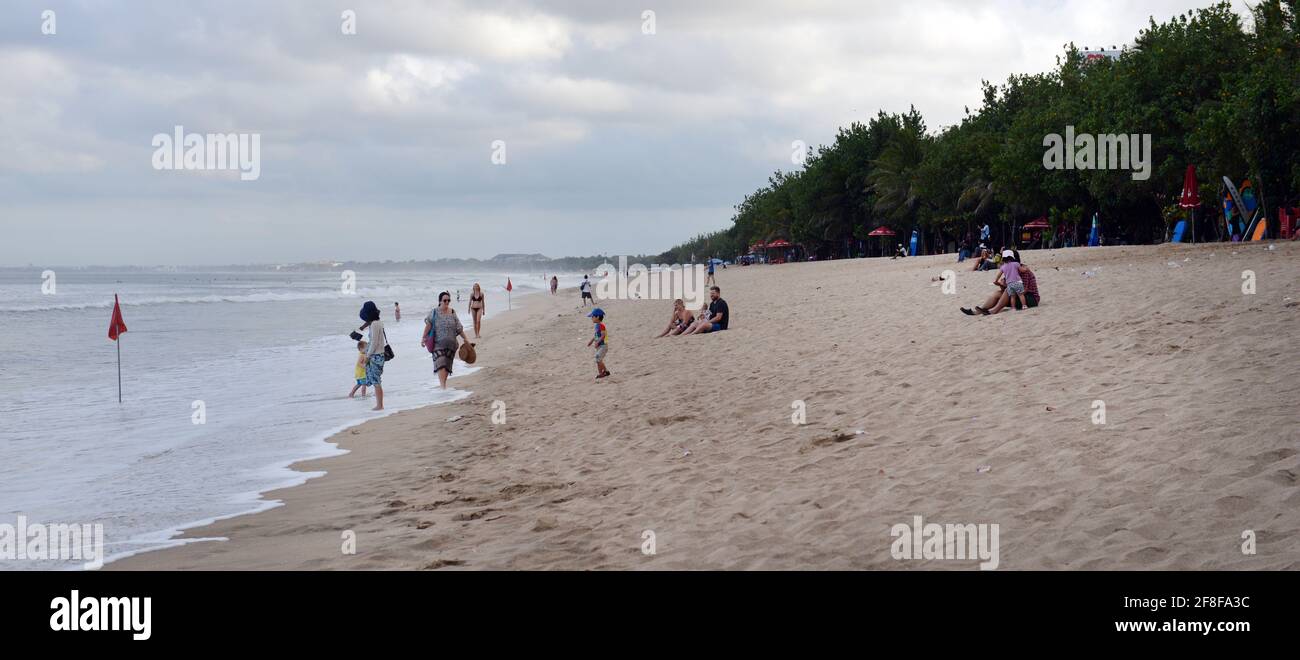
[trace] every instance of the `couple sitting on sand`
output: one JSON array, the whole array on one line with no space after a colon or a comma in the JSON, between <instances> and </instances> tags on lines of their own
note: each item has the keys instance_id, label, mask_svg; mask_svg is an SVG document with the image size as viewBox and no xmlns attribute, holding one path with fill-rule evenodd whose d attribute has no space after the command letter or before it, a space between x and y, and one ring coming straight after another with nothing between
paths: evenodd
<instances>
[{"instance_id":1,"label":"couple sitting on sand","mask_svg":"<svg viewBox=\"0 0 1300 660\"><path fill-rule=\"evenodd\" d=\"M1021 263L1018 251L1006 248L1002 253L1002 259L998 275L994 282L1001 290L991 296L982 306L976 305L974 309L960 308L963 313L969 315L990 315L998 313L1008 306L1014 303L1015 309L1038 307L1040 298L1035 275L1028 267Z\"/></svg>"},{"instance_id":2,"label":"couple sitting on sand","mask_svg":"<svg viewBox=\"0 0 1300 660\"><path fill-rule=\"evenodd\" d=\"M673 335L687 335L722 331L728 329L729 319L729 309L727 303L720 296L720 288L714 285L710 290L710 302L701 308L698 318L694 317L686 308L684 301L680 299L674 300L674 307L672 316L668 325L658 337Z\"/></svg>"}]
</instances>

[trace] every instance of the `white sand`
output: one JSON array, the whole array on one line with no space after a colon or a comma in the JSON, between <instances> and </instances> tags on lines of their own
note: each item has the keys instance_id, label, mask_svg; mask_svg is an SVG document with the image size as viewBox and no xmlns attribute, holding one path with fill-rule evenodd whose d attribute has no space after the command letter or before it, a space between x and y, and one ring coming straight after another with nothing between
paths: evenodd
<instances>
[{"instance_id":1,"label":"white sand","mask_svg":"<svg viewBox=\"0 0 1300 660\"><path fill-rule=\"evenodd\" d=\"M475 391L471 398L374 421L337 438L352 454L301 465L329 475L272 495L286 506L194 530L192 535L230 538L141 555L110 566L131 569L210 568L728 569L975 568L976 561L897 561L890 556L890 527L922 515L927 522L999 524L1001 569L1292 569L1300 567L1300 244L1277 242L1273 252L1265 244L1089 248L1023 254L1038 276L1045 304L1037 310L972 319L957 312L988 295L993 273L972 273L949 256L729 268L717 274L734 316L729 332L688 338L652 339L667 321L671 304L660 301L603 301L611 334L610 379L598 382L586 342L592 330L572 291L527 298L526 309L487 325L479 354L484 371L454 383ZM949 267L957 271L957 295L945 295L930 279ZM1242 270L1257 274L1257 295L1242 295ZM791 424L794 400L806 401L807 425ZM343 530L357 533L357 554L341 553ZM640 551L644 529L656 532L656 555ZM1106 425L1092 424L1094 400L1106 402ZM1255 531L1257 555L1241 552L1245 530ZM507 424L490 423L496 400L506 405Z\"/></svg>"}]
</instances>

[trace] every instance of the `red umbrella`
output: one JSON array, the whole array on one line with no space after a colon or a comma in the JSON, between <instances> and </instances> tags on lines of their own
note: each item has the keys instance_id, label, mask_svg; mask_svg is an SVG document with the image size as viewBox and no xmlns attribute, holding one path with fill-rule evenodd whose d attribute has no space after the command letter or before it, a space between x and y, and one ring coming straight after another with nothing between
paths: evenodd
<instances>
[{"instance_id":1,"label":"red umbrella","mask_svg":"<svg viewBox=\"0 0 1300 660\"><path fill-rule=\"evenodd\" d=\"M896 236L895 232L886 226L882 226L877 228L868 234L868 237L889 237ZM884 256L884 245L882 241L882 249L881 256Z\"/></svg>"},{"instance_id":2,"label":"red umbrella","mask_svg":"<svg viewBox=\"0 0 1300 660\"><path fill-rule=\"evenodd\" d=\"M1044 217L1041 217L1023 225L1022 229L1031 230L1035 230L1050 229L1050 225Z\"/></svg>"},{"instance_id":3,"label":"red umbrella","mask_svg":"<svg viewBox=\"0 0 1300 660\"><path fill-rule=\"evenodd\" d=\"M1185 174L1184 184L1179 205L1181 208L1195 208L1201 205L1201 201L1199 195L1194 165L1189 164Z\"/></svg>"},{"instance_id":4,"label":"red umbrella","mask_svg":"<svg viewBox=\"0 0 1300 660\"><path fill-rule=\"evenodd\" d=\"M783 239L778 239L767 244L766 248L787 248L793 245L787 241Z\"/></svg>"}]
</instances>

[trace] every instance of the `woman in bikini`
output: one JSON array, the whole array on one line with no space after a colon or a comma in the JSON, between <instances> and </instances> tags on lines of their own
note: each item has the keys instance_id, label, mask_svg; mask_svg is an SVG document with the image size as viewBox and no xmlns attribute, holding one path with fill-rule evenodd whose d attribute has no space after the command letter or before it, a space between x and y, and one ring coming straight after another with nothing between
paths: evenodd
<instances>
[{"instance_id":1,"label":"woman in bikini","mask_svg":"<svg viewBox=\"0 0 1300 660\"><path fill-rule=\"evenodd\" d=\"M468 309L473 321L474 330L476 339L481 338L481 319L485 312L485 302L483 293L479 284L475 283L469 299L469 305Z\"/></svg>"},{"instance_id":2,"label":"woman in bikini","mask_svg":"<svg viewBox=\"0 0 1300 660\"><path fill-rule=\"evenodd\" d=\"M674 301L673 313L668 325L662 333L656 338L671 335L679 335L693 324L694 318L691 313L687 310L683 300L678 299Z\"/></svg>"}]
</instances>

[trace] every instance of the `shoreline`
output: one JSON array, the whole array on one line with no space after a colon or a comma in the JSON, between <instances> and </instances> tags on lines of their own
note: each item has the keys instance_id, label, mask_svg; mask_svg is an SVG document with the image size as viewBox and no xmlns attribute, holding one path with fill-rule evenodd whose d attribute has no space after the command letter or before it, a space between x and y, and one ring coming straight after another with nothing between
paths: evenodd
<instances>
[{"instance_id":1,"label":"shoreline","mask_svg":"<svg viewBox=\"0 0 1300 660\"><path fill-rule=\"evenodd\" d=\"M303 440L304 447L319 446L314 455L268 465L260 469L289 471L285 478L292 482L263 490L240 493L230 496L234 499L248 499L251 509L243 511L204 518L152 534L169 536L159 541L137 540L127 541L122 544L160 543L164 545L116 554L105 558L104 568L115 568L130 560L139 560L155 554L188 547L197 544L229 541L225 536L197 533L226 522L273 511L286 505L286 499L272 496L281 492L288 493L330 473L325 466L307 467L349 455L355 449L344 446L344 441L350 432L360 427L400 414L450 405L473 396L474 392L459 385L482 372L480 367L470 374L454 375L449 380L449 388L463 390L463 394L447 401L441 401L400 409L386 409L381 415L371 411L366 417L359 418L312 435ZM485 324L491 322L493 327L503 325L508 328L512 322L517 322L518 313L528 308L529 300L540 296L544 291L538 290L521 294L521 305L484 319ZM429 360L428 354L421 349L419 360ZM467 335L472 333L472 326L466 326ZM430 379L435 381L430 365Z\"/></svg>"},{"instance_id":2,"label":"shoreline","mask_svg":"<svg viewBox=\"0 0 1300 660\"><path fill-rule=\"evenodd\" d=\"M735 316L727 333L653 340L667 318L668 302L599 301L609 313L611 378L597 382L585 343L591 331L572 290L540 297L507 328L488 326L478 373L466 377L471 396L370 421L333 439L350 453L294 466L328 473L296 487L265 493L284 504L189 532L231 539L152 551L108 565L112 570L515 569L973 569L977 562L899 561L889 557L890 526L918 515L938 523L999 523L1003 542L1001 569L1298 569L1300 455L1286 342L1297 318L1300 244L1130 246L1023 252L1044 294L1038 310L972 318L958 312L988 295L993 273L972 273L951 255L818 262L719 270L719 282ZM932 278L948 268L958 273L956 296L945 296ZM1239 552L1241 530L1259 532L1258 555ZM1258 273L1259 295L1242 296L1240 272ZM1088 423L1095 399L1111 406L1107 425ZM791 425L792 401L806 404L806 424ZM497 401L506 405L508 424L490 423ZM343 533L355 533L356 554L342 553ZM657 554L641 551L647 530L657 537Z\"/></svg>"}]
</instances>

